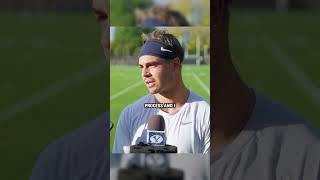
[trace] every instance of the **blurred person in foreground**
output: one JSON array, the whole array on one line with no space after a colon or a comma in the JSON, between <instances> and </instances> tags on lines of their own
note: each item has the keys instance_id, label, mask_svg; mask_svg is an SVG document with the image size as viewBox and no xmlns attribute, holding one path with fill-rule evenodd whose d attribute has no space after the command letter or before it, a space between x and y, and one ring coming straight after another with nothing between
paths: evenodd
<instances>
[{"instance_id":1,"label":"blurred person in foreground","mask_svg":"<svg viewBox=\"0 0 320 180\"><path fill-rule=\"evenodd\" d=\"M118 123L113 148L113 153L127 153L127 149L132 145L139 144L140 142L147 143L147 127L149 118L156 114L163 116L165 123L166 143L177 147L178 153L208 153L210 149L210 106L208 102L200 96L189 90L185 85L182 76L182 63L184 59L184 51L176 37L162 30L156 30L151 33L142 35L144 43L140 53L139 62L139 66L141 70L141 78L149 92L148 94L128 106L122 111ZM157 103L159 104L170 103L175 105L175 107L163 107L147 108L143 105L147 103Z\"/></svg>"},{"instance_id":2,"label":"blurred person in foreground","mask_svg":"<svg viewBox=\"0 0 320 180\"><path fill-rule=\"evenodd\" d=\"M137 9L135 10L135 14L136 20L139 26L144 27L145 27L152 26L150 27L159 26L189 26L189 24L185 18L180 12L173 10L169 9L169 7L165 6L164 6L155 5L150 8L141 10L142 9Z\"/></svg>"},{"instance_id":3,"label":"blurred person in foreground","mask_svg":"<svg viewBox=\"0 0 320 180\"><path fill-rule=\"evenodd\" d=\"M248 87L240 77L232 63L232 57L229 48L228 30L229 26L229 12L230 0L218 0L213 2L213 18L214 22L213 29L214 50L213 69L213 80L214 94L213 99L214 119L211 129L212 134L211 159L211 178L219 180L246 179L245 180L257 179L262 180L282 180L286 179L295 180L320 180L320 140L316 133L317 129L312 128L302 117L275 102L263 95Z\"/></svg>"},{"instance_id":4,"label":"blurred person in foreground","mask_svg":"<svg viewBox=\"0 0 320 180\"><path fill-rule=\"evenodd\" d=\"M109 179L109 146L109 130L108 113L104 113L99 117L93 121L62 138L57 140L48 146L39 156L31 175L30 180L69 180L74 179L76 180ZM104 0L93 0L93 8L97 19L103 26L102 40L105 54L107 55L108 47L109 28L108 25L108 1Z\"/></svg>"},{"instance_id":5,"label":"blurred person in foreground","mask_svg":"<svg viewBox=\"0 0 320 180\"><path fill-rule=\"evenodd\" d=\"M164 179L187 180L210 180L209 158L209 154L195 154L191 155L187 154L176 154L168 153L170 154L149 153L145 154L141 153L134 154L110 154L110 180L129 179L137 179L139 176L139 180L146 179Z\"/></svg>"}]
</instances>

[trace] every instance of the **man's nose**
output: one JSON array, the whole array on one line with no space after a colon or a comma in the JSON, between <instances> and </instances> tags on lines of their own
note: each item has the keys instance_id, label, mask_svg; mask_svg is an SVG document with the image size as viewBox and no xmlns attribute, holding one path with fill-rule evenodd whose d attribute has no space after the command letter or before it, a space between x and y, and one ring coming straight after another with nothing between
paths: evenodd
<instances>
[{"instance_id":1,"label":"man's nose","mask_svg":"<svg viewBox=\"0 0 320 180\"><path fill-rule=\"evenodd\" d=\"M151 75L151 73L150 73L148 68L143 68L142 71L142 76L145 77L150 77Z\"/></svg>"}]
</instances>

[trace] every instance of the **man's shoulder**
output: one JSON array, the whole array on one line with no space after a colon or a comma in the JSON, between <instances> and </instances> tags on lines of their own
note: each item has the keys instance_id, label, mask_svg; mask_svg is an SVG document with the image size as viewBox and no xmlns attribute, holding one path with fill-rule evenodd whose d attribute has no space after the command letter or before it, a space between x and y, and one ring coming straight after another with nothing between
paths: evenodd
<instances>
[{"instance_id":1,"label":"man's shoulder","mask_svg":"<svg viewBox=\"0 0 320 180\"><path fill-rule=\"evenodd\" d=\"M257 173L265 174L266 172L271 177L285 177L291 179L294 177L301 177L298 179L317 179L319 173L320 151L320 141L319 137L316 133L316 129L311 127L304 119L304 118L286 107L278 103L263 95L256 93L256 103L250 119L245 128L236 139L232 143L225 147L222 152L213 163L215 168L216 176L225 176L236 175L229 170L235 167L240 167L233 172L240 173L240 176L250 179L255 179ZM244 172L243 169L249 169Z\"/></svg>"},{"instance_id":2,"label":"man's shoulder","mask_svg":"<svg viewBox=\"0 0 320 180\"><path fill-rule=\"evenodd\" d=\"M189 100L188 98L188 103L192 104L190 105L195 105L199 107L200 108L209 108L210 110L210 106L209 102L199 95L195 93L190 91Z\"/></svg>"},{"instance_id":3,"label":"man's shoulder","mask_svg":"<svg viewBox=\"0 0 320 180\"><path fill-rule=\"evenodd\" d=\"M257 131L257 136L259 143L266 149L270 149L273 153L269 156L278 157L277 162L279 168L279 172L293 176L296 176L297 172L308 175L302 179L315 179L314 177L315 173L319 174L319 169L317 170L302 167L313 167L320 168L320 140L318 132L319 130L311 126L302 116L275 102L271 102L264 107L264 112L260 116L263 121L260 121L262 129ZM288 172L292 170L292 174Z\"/></svg>"},{"instance_id":4,"label":"man's shoulder","mask_svg":"<svg viewBox=\"0 0 320 180\"><path fill-rule=\"evenodd\" d=\"M52 142L51 146L59 145L63 146L65 145L70 147L71 148L81 148L85 150L86 150L86 146L93 144L97 145L96 142L100 145L106 145L107 139L107 132L108 128L107 123L107 113L103 113L96 119L83 125L79 128L64 136L53 143Z\"/></svg>"},{"instance_id":5,"label":"man's shoulder","mask_svg":"<svg viewBox=\"0 0 320 180\"><path fill-rule=\"evenodd\" d=\"M109 138L107 138L107 132L108 128L107 123L107 113L104 113L95 120L88 123L48 145L40 154L33 170L33 174L31 179L40 179L47 174L53 174L53 177L65 179L59 175L66 177L69 172L72 168L73 176L81 176L86 174L84 173L90 173L90 172L95 164L100 163L104 163L101 157L106 157L108 149L108 144Z\"/></svg>"},{"instance_id":6,"label":"man's shoulder","mask_svg":"<svg viewBox=\"0 0 320 180\"><path fill-rule=\"evenodd\" d=\"M271 126L280 127L305 127L310 126L301 115L291 110L285 106L279 103L272 100L268 97L260 94L261 93L256 93L256 103L253 112L251 116L251 119L260 119L257 121L253 121L257 123L253 124L256 125Z\"/></svg>"},{"instance_id":7,"label":"man's shoulder","mask_svg":"<svg viewBox=\"0 0 320 180\"><path fill-rule=\"evenodd\" d=\"M285 144L292 145L299 142L301 146L299 147L306 147L313 146L319 143L318 148L320 147L319 130L313 127L300 115L290 110L286 107L280 104L273 101L267 97L260 94L256 94L257 99L255 109L252 115L250 124L248 128L257 130L265 134L273 134L273 137L282 139L282 142Z\"/></svg>"}]
</instances>

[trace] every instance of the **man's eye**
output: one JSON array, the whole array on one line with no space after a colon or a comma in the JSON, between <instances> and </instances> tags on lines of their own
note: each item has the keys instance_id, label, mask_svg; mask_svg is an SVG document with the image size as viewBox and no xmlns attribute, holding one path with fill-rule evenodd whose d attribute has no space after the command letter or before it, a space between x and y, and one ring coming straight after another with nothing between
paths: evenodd
<instances>
[{"instance_id":1,"label":"man's eye","mask_svg":"<svg viewBox=\"0 0 320 180\"><path fill-rule=\"evenodd\" d=\"M107 16L101 15L97 16L96 17L97 22L102 22L107 19Z\"/></svg>"},{"instance_id":2,"label":"man's eye","mask_svg":"<svg viewBox=\"0 0 320 180\"><path fill-rule=\"evenodd\" d=\"M98 10L94 10L95 16L96 16L96 20L99 22L101 22L107 19L108 17L108 15L107 14L103 12Z\"/></svg>"}]
</instances>

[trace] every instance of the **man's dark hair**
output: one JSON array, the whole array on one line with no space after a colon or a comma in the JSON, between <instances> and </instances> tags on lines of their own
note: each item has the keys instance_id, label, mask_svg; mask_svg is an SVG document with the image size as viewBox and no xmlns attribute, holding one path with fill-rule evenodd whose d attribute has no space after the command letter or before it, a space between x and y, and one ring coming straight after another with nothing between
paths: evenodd
<instances>
[{"instance_id":1,"label":"man's dark hair","mask_svg":"<svg viewBox=\"0 0 320 180\"><path fill-rule=\"evenodd\" d=\"M180 43L174 35L168 33L167 31L163 30L156 30L148 34L142 34L142 38L144 43L149 40L157 40L163 43L164 44L169 46L176 50L181 63L184 59L184 50L181 45Z\"/></svg>"},{"instance_id":2,"label":"man's dark hair","mask_svg":"<svg viewBox=\"0 0 320 180\"><path fill-rule=\"evenodd\" d=\"M189 26L189 24L187 20L185 18L180 12L170 9L169 8L168 6L163 6L155 5L151 7L152 8L142 10L138 9L135 10L135 14L137 21L139 24L144 21L148 19L154 19L159 21L167 26ZM159 25L154 25L157 26Z\"/></svg>"}]
</instances>

